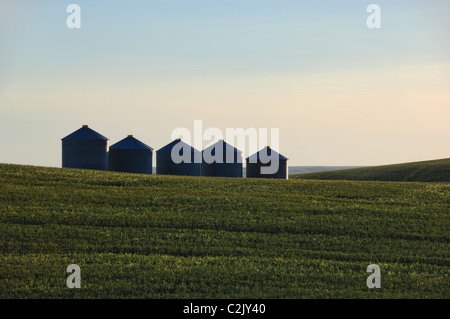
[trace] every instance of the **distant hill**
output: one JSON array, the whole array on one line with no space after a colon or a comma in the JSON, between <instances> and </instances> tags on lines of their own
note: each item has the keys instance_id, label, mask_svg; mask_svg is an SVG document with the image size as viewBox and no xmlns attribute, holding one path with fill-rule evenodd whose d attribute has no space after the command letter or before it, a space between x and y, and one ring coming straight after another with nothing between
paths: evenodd
<instances>
[{"instance_id":1,"label":"distant hill","mask_svg":"<svg viewBox=\"0 0 450 319\"><path fill-rule=\"evenodd\" d=\"M450 182L450 158L446 159L436 160L399 164L378 166L350 169L335 171L321 172L305 174L291 175L290 178L299 179L334 180L376 181L394 181L417 182Z\"/></svg>"},{"instance_id":2,"label":"distant hill","mask_svg":"<svg viewBox=\"0 0 450 319\"><path fill-rule=\"evenodd\" d=\"M362 166L289 166L288 171L289 169L289 175L302 174L312 173L326 171L333 171L337 170L350 169L364 167Z\"/></svg>"}]
</instances>

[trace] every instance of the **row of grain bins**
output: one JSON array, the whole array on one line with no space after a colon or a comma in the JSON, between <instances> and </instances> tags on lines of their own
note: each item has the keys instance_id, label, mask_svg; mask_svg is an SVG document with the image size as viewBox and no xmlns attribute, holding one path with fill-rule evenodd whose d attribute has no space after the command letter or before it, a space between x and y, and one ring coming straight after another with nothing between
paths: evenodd
<instances>
[{"instance_id":1,"label":"row of grain bins","mask_svg":"<svg viewBox=\"0 0 450 319\"><path fill-rule=\"evenodd\" d=\"M152 165L153 149L130 135L108 148L109 139L93 130L84 124L80 129L62 139L62 168L74 168L89 169L148 174L152 174ZM229 177L243 177L242 152L222 140L210 146L201 152L182 141L178 139L156 151L156 174L169 175L204 176ZM246 178L267 178L288 179L288 159L267 147L246 159ZM192 163L175 163L171 158L172 151L175 146L182 151L188 151ZM261 174L261 168L270 165L264 157L279 158L279 168L274 174ZM196 155L202 157L203 153L211 154L215 159L219 158L223 161L207 162L203 160L199 163L195 161Z\"/></svg>"}]
</instances>

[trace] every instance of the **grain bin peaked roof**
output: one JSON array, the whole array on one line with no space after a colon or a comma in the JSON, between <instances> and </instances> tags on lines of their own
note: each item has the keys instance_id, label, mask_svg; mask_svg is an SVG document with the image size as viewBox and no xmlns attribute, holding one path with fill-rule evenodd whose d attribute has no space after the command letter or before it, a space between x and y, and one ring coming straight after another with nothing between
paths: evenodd
<instances>
[{"instance_id":1,"label":"grain bin peaked roof","mask_svg":"<svg viewBox=\"0 0 450 319\"><path fill-rule=\"evenodd\" d=\"M242 178L243 173L242 152L237 149L223 140L220 140L203 150L202 176L233 177Z\"/></svg>"},{"instance_id":2,"label":"grain bin peaked roof","mask_svg":"<svg viewBox=\"0 0 450 319\"><path fill-rule=\"evenodd\" d=\"M182 139L177 139L175 140L163 147L156 151L159 153L162 152L172 152L173 147L177 144L179 143L183 143L181 145L183 150L186 150L192 152L200 152L194 148L181 140Z\"/></svg>"},{"instance_id":3,"label":"grain bin peaked roof","mask_svg":"<svg viewBox=\"0 0 450 319\"><path fill-rule=\"evenodd\" d=\"M259 160L260 158L264 158L268 157L272 158L274 157L278 157L279 160L287 160L289 159L285 157L277 152L273 150L268 146L264 148L256 153L252 155L247 158L248 160L252 159L256 159ZM263 150L266 150L266 152L262 153Z\"/></svg>"},{"instance_id":4,"label":"grain bin peaked roof","mask_svg":"<svg viewBox=\"0 0 450 319\"><path fill-rule=\"evenodd\" d=\"M103 140L107 142L108 138L91 129L86 125L83 125L81 128L70 134L62 139L63 141L68 140Z\"/></svg>"},{"instance_id":5,"label":"grain bin peaked roof","mask_svg":"<svg viewBox=\"0 0 450 319\"><path fill-rule=\"evenodd\" d=\"M153 150L151 147L143 143L135 138L131 135L129 135L129 136L109 147L109 149L121 149L140 150L144 149L149 150Z\"/></svg>"},{"instance_id":6,"label":"grain bin peaked roof","mask_svg":"<svg viewBox=\"0 0 450 319\"><path fill-rule=\"evenodd\" d=\"M222 153L231 152L238 153L242 153L241 151L231 145L227 143L223 140L219 140L214 144L204 149L203 152L208 152L212 153L212 152L214 148L214 152L219 152L217 153L224 152Z\"/></svg>"},{"instance_id":7,"label":"grain bin peaked roof","mask_svg":"<svg viewBox=\"0 0 450 319\"><path fill-rule=\"evenodd\" d=\"M105 137L91 129L87 125L83 125L83 127L62 139L62 167L67 168L93 169L98 170L107 170L108 162L107 164L108 150L108 138Z\"/></svg>"},{"instance_id":8,"label":"grain bin peaked roof","mask_svg":"<svg viewBox=\"0 0 450 319\"><path fill-rule=\"evenodd\" d=\"M201 158L199 159L199 155L201 157L202 153L185 143L180 139L176 139L167 145L156 151L156 166L157 174L170 175L176 175L199 176L201 175ZM173 158L173 152L175 146L175 151L176 149L179 154L183 153L183 157L182 161L176 163ZM184 158L187 155L188 158Z\"/></svg>"}]
</instances>

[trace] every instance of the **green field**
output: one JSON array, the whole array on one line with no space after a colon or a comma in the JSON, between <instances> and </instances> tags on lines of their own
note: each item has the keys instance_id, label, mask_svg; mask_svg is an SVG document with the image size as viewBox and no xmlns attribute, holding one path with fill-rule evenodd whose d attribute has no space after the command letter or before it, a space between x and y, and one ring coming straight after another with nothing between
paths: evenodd
<instances>
[{"instance_id":1,"label":"green field","mask_svg":"<svg viewBox=\"0 0 450 319\"><path fill-rule=\"evenodd\" d=\"M0 298L296 298L448 298L450 291L449 269L450 225L450 183L438 183L238 179L195 177L150 176L81 170L36 167L0 164ZM77 263L81 268L82 289L69 289L66 285L66 266ZM368 289L366 267L374 263L381 267L382 289Z\"/></svg>"},{"instance_id":2,"label":"green field","mask_svg":"<svg viewBox=\"0 0 450 319\"><path fill-rule=\"evenodd\" d=\"M298 179L329 180L343 180L366 181L387 181L410 182L450 182L450 159L433 160L428 161L378 166L341 170L293 175L289 178Z\"/></svg>"}]
</instances>

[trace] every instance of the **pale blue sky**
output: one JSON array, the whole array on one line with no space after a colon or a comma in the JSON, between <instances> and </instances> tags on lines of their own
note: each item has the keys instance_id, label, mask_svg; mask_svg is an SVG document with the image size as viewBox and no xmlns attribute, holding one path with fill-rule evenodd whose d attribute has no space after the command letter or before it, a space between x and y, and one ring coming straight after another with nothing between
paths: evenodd
<instances>
[{"instance_id":1,"label":"pale blue sky","mask_svg":"<svg viewBox=\"0 0 450 319\"><path fill-rule=\"evenodd\" d=\"M171 131L178 127L192 128L194 119L204 120L204 127L280 128L280 152L291 160L290 165L374 165L449 157L448 142L450 138L450 40L448 36L450 3L446 1L368 1L350 0L344 1L252 0L68 1L53 0L31 1L6 0L0 3L0 162L52 166L61 166L61 138L86 124L111 139L111 145L131 133L157 150L169 142ZM73 30L66 28L66 6L75 2L81 6L81 30ZM382 29L368 29L366 6L378 3L382 11Z\"/></svg>"}]
</instances>

